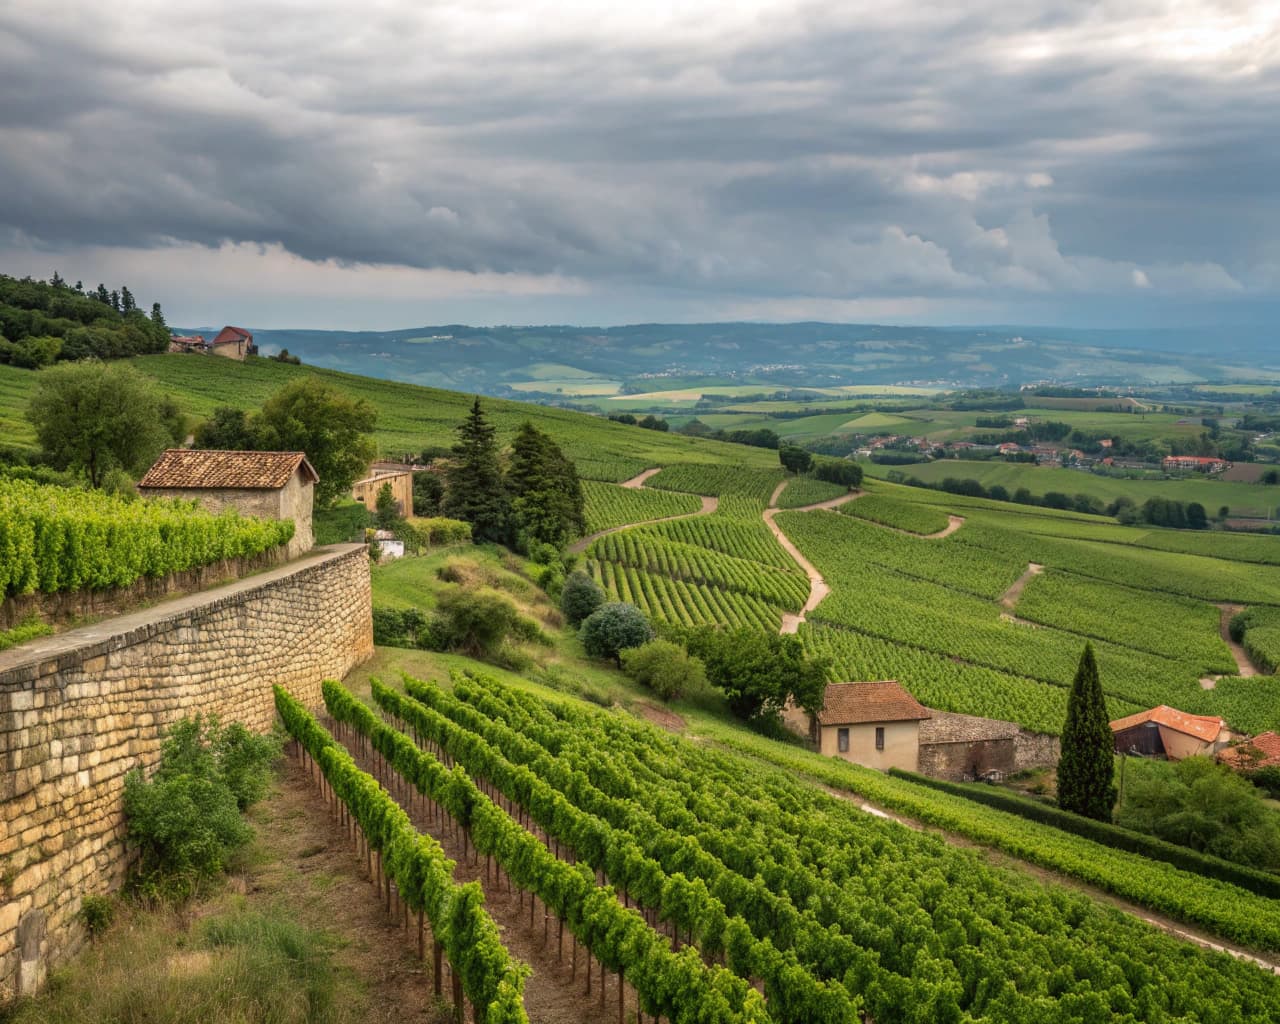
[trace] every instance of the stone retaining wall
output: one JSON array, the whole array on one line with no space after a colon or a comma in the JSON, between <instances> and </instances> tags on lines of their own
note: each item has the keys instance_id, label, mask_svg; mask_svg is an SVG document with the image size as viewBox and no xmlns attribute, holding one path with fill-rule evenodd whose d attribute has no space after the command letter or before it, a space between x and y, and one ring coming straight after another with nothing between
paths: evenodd
<instances>
[{"instance_id":1,"label":"stone retaining wall","mask_svg":"<svg viewBox=\"0 0 1280 1024\"><path fill-rule=\"evenodd\" d=\"M128 867L121 805L124 777L130 769L155 767L164 730L176 719L204 711L264 732L273 722L272 683L282 684L307 705L319 704L321 680L340 677L373 653L368 559L363 544L323 549L250 579L0 652L0 1003L40 988L49 968L74 953L85 938L76 918L83 895L117 889Z\"/></svg>"}]
</instances>

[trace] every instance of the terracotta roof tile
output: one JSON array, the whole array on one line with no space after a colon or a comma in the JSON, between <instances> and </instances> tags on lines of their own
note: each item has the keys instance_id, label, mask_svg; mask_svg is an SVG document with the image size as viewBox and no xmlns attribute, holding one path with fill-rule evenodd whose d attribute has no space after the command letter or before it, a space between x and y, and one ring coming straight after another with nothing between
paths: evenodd
<instances>
[{"instance_id":1,"label":"terracotta roof tile","mask_svg":"<svg viewBox=\"0 0 1280 1024\"><path fill-rule=\"evenodd\" d=\"M1111 722L1110 726L1113 732L1119 732L1137 725L1151 722L1207 742L1215 742L1225 725L1224 721L1219 717L1194 715L1166 706L1162 705L1147 711L1141 712Z\"/></svg>"},{"instance_id":2,"label":"terracotta roof tile","mask_svg":"<svg viewBox=\"0 0 1280 1024\"><path fill-rule=\"evenodd\" d=\"M139 482L139 488L234 489L276 489L285 485L300 466L305 477L314 483L319 477L302 452L271 452L169 449L162 454Z\"/></svg>"},{"instance_id":3,"label":"terracotta roof tile","mask_svg":"<svg viewBox=\"0 0 1280 1024\"><path fill-rule=\"evenodd\" d=\"M855 724L874 722L920 720L931 718L930 712L920 704L895 681L830 683L825 690L823 707L818 716L820 725Z\"/></svg>"},{"instance_id":4,"label":"terracotta roof tile","mask_svg":"<svg viewBox=\"0 0 1280 1024\"><path fill-rule=\"evenodd\" d=\"M1274 732L1265 732L1237 746L1221 751L1218 755L1218 759L1238 769L1252 770L1267 767L1280 766L1280 735Z\"/></svg>"}]
</instances>

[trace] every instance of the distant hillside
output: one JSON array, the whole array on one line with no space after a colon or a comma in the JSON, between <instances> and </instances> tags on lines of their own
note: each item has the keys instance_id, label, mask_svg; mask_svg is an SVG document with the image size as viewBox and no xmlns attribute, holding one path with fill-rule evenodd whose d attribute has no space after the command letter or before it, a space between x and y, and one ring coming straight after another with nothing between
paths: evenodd
<instances>
[{"instance_id":1,"label":"distant hillside","mask_svg":"<svg viewBox=\"0 0 1280 1024\"><path fill-rule=\"evenodd\" d=\"M266 355L285 348L308 363L391 379L490 394L524 394L553 399L663 390L691 383L740 383L803 387L921 382L953 387L1016 387L1041 380L1127 386L1204 381L1273 379L1280 376L1280 337L1273 331L1094 331L1025 327L954 328L812 323L773 324L724 323L677 325L650 324L608 328L564 326L479 328L462 325L429 326L386 332L259 330L254 335Z\"/></svg>"}]
</instances>

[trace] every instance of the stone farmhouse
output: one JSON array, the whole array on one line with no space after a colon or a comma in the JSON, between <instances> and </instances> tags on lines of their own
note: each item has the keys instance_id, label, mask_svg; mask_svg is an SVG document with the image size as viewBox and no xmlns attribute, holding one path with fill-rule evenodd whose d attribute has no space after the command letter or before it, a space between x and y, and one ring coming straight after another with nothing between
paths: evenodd
<instances>
[{"instance_id":1,"label":"stone farmhouse","mask_svg":"<svg viewBox=\"0 0 1280 1024\"><path fill-rule=\"evenodd\" d=\"M931 712L920 704L895 681L831 683L826 688L822 710L809 721L809 734L820 753L841 758L864 766L885 770L894 767L915 772L919 764L919 724L931 717Z\"/></svg>"},{"instance_id":2,"label":"stone farmhouse","mask_svg":"<svg viewBox=\"0 0 1280 1024\"><path fill-rule=\"evenodd\" d=\"M243 361L246 356L256 354L257 348L252 334L243 328L231 326L225 326L209 344L209 350L211 354Z\"/></svg>"},{"instance_id":3,"label":"stone farmhouse","mask_svg":"<svg viewBox=\"0 0 1280 1024\"><path fill-rule=\"evenodd\" d=\"M1198 755L1213 755L1227 746L1233 737L1220 717L1194 715L1166 706L1161 706L1111 722L1116 752L1148 756L1163 756L1172 761Z\"/></svg>"},{"instance_id":4,"label":"stone farmhouse","mask_svg":"<svg viewBox=\"0 0 1280 1024\"><path fill-rule=\"evenodd\" d=\"M245 515L277 520L292 519L296 530L287 550L287 556L292 558L311 549L314 543L312 520L314 488L319 476L302 452L266 452L170 449L165 451L138 484L138 492L145 497L164 497L194 500L202 507L216 514L230 507Z\"/></svg>"},{"instance_id":5,"label":"stone farmhouse","mask_svg":"<svg viewBox=\"0 0 1280 1024\"><path fill-rule=\"evenodd\" d=\"M896 681L833 683L825 688L823 709L812 718L792 703L783 712L784 723L792 732L807 737L819 753L880 770L895 768L955 781L997 777L1023 769L1055 766L1061 750L1057 737L1031 732L1011 722L941 711L922 706Z\"/></svg>"}]
</instances>

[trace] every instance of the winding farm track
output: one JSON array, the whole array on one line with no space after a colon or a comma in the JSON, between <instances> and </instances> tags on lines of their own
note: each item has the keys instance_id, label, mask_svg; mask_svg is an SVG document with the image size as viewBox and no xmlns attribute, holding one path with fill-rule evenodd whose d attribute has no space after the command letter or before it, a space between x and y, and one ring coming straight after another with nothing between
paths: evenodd
<instances>
[{"instance_id":1,"label":"winding farm track","mask_svg":"<svg viewBox=\"0 0 1280 1024\"><path fill-rule=\"evenodd\" d=\"M779 543L807 575L810 583L809 596L799 614L783 613L780 634L797 634L800 625L806 620L807 614L815 609L830 592L830 587L814 565L805 557L773 520L779 511L810 511L834 508L863 496L864 492L849 493L826 501L791 509L782 510L777 507L777 501L789 481L784 480L775 489L770 499L769 506L763 513L763 520Z\"/></svg>"},{"instance_id":2,"label":"winding farm track","mask_svg":"<svg viewBox=\"0 0 1280 1024\"><path fill-rule=\"evenodd\" d=\"M1252 677L1259 674L1242 645L1231 637L1229 628L1231 619L1237 614L1244 610L1244 606L1231 604L1218 604L1221 613L1220 622L1220 629L1221 637L1228 647L1237 665L1239 677Z\"/></svg>"},{"instance_id":3,"label":"winding farm track","mask_svg":"<svg viewBox=\"0 0 1280 1024\"><path fill-rule=\"evenodd\" d=\"M700 509L695 512L630 523L595 532L573 543L567 550L572 554L581 554L596 540L604 536L625 530L657 523L713 514L718 509L719 501L718 497L699 496L702 502ZM663 467L656 467L647 470L626 481L622 482L619 486L629 489L640 489L648 479L660 472Z\"/></svg>"},{"instance_id":4,"label":"winding farm track","mask_svg":"<svg viewBox=\"0 0 1280 1024\"><path fill-rule=\"evenodd\" d=\"M1044 566L1037 563L1028 563L1027 570L999 597L999 603L1004 607L1010 610L1014 609L1024 589L1033 577L1043 572Z\"/></svg>"},{"instance_id":5,"label":"winding farm track","mask_svg":"<svg viewBox=\"0 0 1280 1024\"><path fill-rule=\"evenodd\" d=\"M830 587L814 565L803 555L774 521L779 511L800 512L823 510L831 510L866 495L865 491L854 492L821 502L795 508L781 509L777 507L778 499L790 480L784 480L775 489L763 514L764 521L776 539L807 575L810 583L810 595L799 614L783 613L780 634L797 634L800 625L806 621L807 614L815 609L830 592ZM902 534L928 540L941 539L950 535L960 528L965 521L964 517L949 514L947 527L930 535L913 534L908 531L875 523L871 524Z\"/></svg>"}]
</instances>

